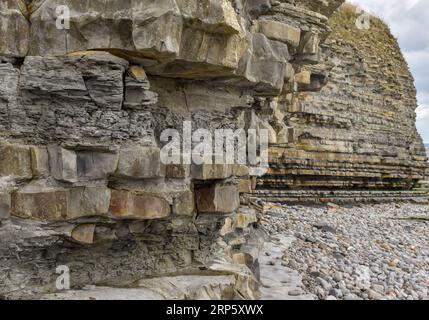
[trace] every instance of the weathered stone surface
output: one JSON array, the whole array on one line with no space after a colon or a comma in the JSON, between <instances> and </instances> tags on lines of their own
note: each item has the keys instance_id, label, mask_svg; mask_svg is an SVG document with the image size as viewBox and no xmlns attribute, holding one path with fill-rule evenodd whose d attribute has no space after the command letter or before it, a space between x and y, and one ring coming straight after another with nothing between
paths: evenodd
<instances>
[{"instance_id":1,"label":"weathered stone surface","mask_svg":"<svg viewBox=\"0 0 429 320\"><path fill-rule=\"evenodd\" d=\"M0 21L2 21L0 28L0 56L15 57L24 57L27 53L30 34L30 26L25 16L26 12L25 13L26 7L23 0L4 0L0 2Z\"/></svg>"},{"instance_id":2,"label":"weathered stone surface","mask_svg":"<svg viewBox=\"0 0 429 320\"><path fill-rule=\"evenodd\" d=\"M191 175L193 179L200 180L222 180L228 178L232 176L235 165L229 164L207 164L197 165L193 164L191 167Z\"/></svg>"},{"instance_id":3,"label":"weathered stone surface","mask_svg":"<svg viewBox=\"0 0 429 320\"><path fill-rule=\"evenodd\" d=\"M229 185L215 184L217 185L196 190L196 198L197 208L199 212L206 213L229 213L235 211L240 205L238 189L236 185Z\"/></svg>"},{"instance_id":4,"label":"weathered stone surface","mask_svg":"<svg viewBox=\"0 0 429 320\"><path fill-rule=\"evenodd\" d=\"M150 83L144 70L144 69L138 66L131 66L127 71L127 75L125 79L125 89L124 108L129 109L143 109L154 104L157 100L157 94L149 90L150 88Z\"/></svg>"},{"instance_id":5,"label":"weathered stone surface","mask_svg":"<svg viewBox=\"0 0 429 320\"><path fill-rule=\"evenodd\" d=\"M301 29L279 22L275 21L263 20L259 20L258 23L261 33L265 34L268 38L279 41L287 43L293 47L297 47L300 43Z\"/></svg>"},{"instance_id":6,"label":"weathered stone surface","mask_svg":"<svg viewBox=\"0 0 429 320\"><path fill-rule=\"evenodd\" d=\"M94 241L94 234L96 225L94 224L80 224L73 229L71 236L74 240L84 244L92 244Z\"/></svg>"},{"instance_id":7,"label":"weathered stone surface","mask_svg":"<svg viewBox=\"0 0 429 320\"><path fill-rule=\"evenodd\" d=\"M190 272L234 275L233 294L228 298L253 299L258 297L258 255L262 237L255 211L240 205L239 193L247 193L259 186L248 200L241 194L242 203L258 204L260 200L297 202L309 199L317 203L335 200L389 198L413 199L416 194L400 191L373 195L366 189L395 188L401 190L411 187L421 176L426 158L420 151L420 141L414 126L415 91L396 44L390 41L374 41L381 33L377 22L374 33L361 35L336 15L330 23L335 33L324 43L329 31L328 18L342 1L196 0L66 1L71 9L71 29L56 29L58 0L38 0L19 7L23 15L31 21L31 36L24 46L13 32L0 41L0 132L2 148L13 148L0 154L0 219L9 219L0 226L0 296L20 297L26 292L55 291L55 265L70 265L76 290L87 284L129 285L142 278ZM164 168L160 160L161 131L174 128L182 136L186 120L196 129L269 130L270 168L267 175L259 177L266 169L239 165L169 165ZM22 29L19 19L11 25L17 2L3 1L1 31ZM219 290L205 286L187 297L219 297ZM339 194L332 192L339 188L362 189ZM187 148L185 138L181 136L181 148ZM21 54L29 43L30 54ZM353 20L353 11L345 16ZM394 66L382 62L393 60Z\"/></svg>"},{"instance_id":8,"label":"weathered stone surface","mask_svg":"<svg viewBox=\"0 0 429 320\"><path fill-rule=\"evenodd\" d=\"M179 215L191 216L194 214L195 210L195 204L194 193L191 191L187 191L182 194L174 199L172 210L173 213Z\"/></svg>"},{"instance_id":9,"label":"weathered stone surface","mask_svg":"<svg viewBox=\"0 0 429 320\"><path fill-rule=\"evenodd\" d=\"M167 178L173 178L184 179L190 176L191 170L191 165L179 164L167 164L169 165L165 165L165 174Z\"/></svg>"},{"instance_id":10,"label":"weathered stone surface","mask_svg":"<svg viewBox=\"0 0 429 320\"><path fill-rule=\"evenodd\" d=\"M19 70L10 63L0 63L0 124L0 130L4 131L11 130L11 125L9 119L10 114L10 110L17 107L18 101L17 93L19 80Z\"/></svg>"},{"instance_id":11,"label":"weathered stone surface","mask_svg":"<svg viewBox=\"0 0 429 320\"><path fill-rule=\"evenodd\" d=\"M295 74L295 81L300 84L311 84L311 72L309 71L302 71L299 73Z\"/></svg>"},{"instance_id":12,"label":"weathered stone surface","mask_svg":"<svg viewBox=\"0 0 429 320\"><path fill-rule=\"evenodd\" d=\"M69 208L67 218L71 219L78 218L86 216L98 216L107 215L109 209L111 196L111 192L108 188L102 187L78 187L70 190L70 197Z\"/></svg>"},{"instance_id":13,"label":"weathered stone surface","mask_svg":"<svg viewBox=\"0 0 429 320\"><path fill-rule=\"evenodd\" d=\"M10 64L0 64L0 80L2 84L0 106L0 128L7 136L24 139L32 144L43 144L63 142L70 146L85 145L102 145L114 141L142 139L151 132L143 131L141 127L149 129L153 126L152 121L147 111L121 110L124 103L124 84L123 79L128 62L105 52L92 52L73 53L65 57L26 57L20 69L16 69ZM147 106L156 103L156 96L148 103L144 102Z\"/></svg>"},{"instance_id":14,"label":"weathered stone surface","mask_svg":"<svg viewBox=\"0 0 429 320\"><path fill-rule=\"evenodd\" d=\"M255 88L254 89L258 94L274 96L280 93L285 83L287 67L290 57L288 47L287 45L277 41L273 41L269 39L264 35L260 33L256 33L254 34L249 34L249 45L240 62L237 73L244 76L244 78L248 79ZM243 86L247 86L244 82Z\"/></svg>"},{"instance_id":15,"label":"weathered stone surface","mask_svg":"<svg viewBox=\"0 0 429 320\"><path fill-rule=\"evenodd\" d=\"M36 191L23 191L13 192L11 196L11 214L18 217L27 218L45 221L55 221L67 219L69 199L69 193L65 190L38 190Z\"/></svg>"},{"instance_id":16,"label":"weathered stone surface","mask_svg":"<svg viewBox=\"0 0 429 320\"><path fill-rule=\"evenodd\" d=\"M147 195L139 195L128 191L112 190L110 206L110 212L113 217L120 219L140 219L144 220L149 219L156 219L168 217L171 212L170 204L165 200L155 196Z\"/></svg>"},{"instance_id":17,"label":"weathered stone surface","mask_svg":"<svg viewBox=\"0 0 429 320\"><path fill-rule=\"evenodd\" d=\"M138 146L134 147L124 148L120 150L118 167L116 175L133 179L156 178L164 176L163 170L165 169L161 162L160 153L160 149L157 147L143 147Z\"/></svg>"},{"instance_id":18,"label":"weathered stone surface","mask_svg":"<svg viewBox=\"0 0 429 320\"><path fill-rule=\"evenodd\" d=\"M10 194L5 192L1 192L0 190L0 221L3 220L8 219L10 216L10 209L11 203Z\"/></svg>"},{"instance_id":19,"label":"weathered stone surface","mask_svg":"<svg viewBox=\"0 0 429 320\"><path fill-rule=\"evenodd\" d=\"M77 151L69 150L56 146L52 146L48 148L49 154L51 173L55 179L71 182L102 179L106 179L115 172L118 164L118 155L114 153L101 152L95 151Z\"/></svg>"},{"instance_id":20,"label":"weathered stone surface","mask_svg":"<svg viewBox=\"0 0 429 320\"><path fill-rule=\"evenodd\" d=\"M30 149L31 155L31 160L33 176L37 177L41 177L46 176L49 174L49 157L47 148L43 147L36 147L32 146Z\"/></svg>"},{"instance_id":21,"label":"weathered stone surface","mask_svg":"<svg viewBox=\"0 0 429 320\"><path fill-rule=\"evenodd\" d=\"M281 103L287 111L286 126L293 134L278 140L270 150L271 167L268 175L259 180L259 185L274 188L319 188L410 189L424 176L424 171L427 165L421 139L415 127L416 92L410 72L397 43L384 23L376 18L371 18L371 32L357 29L353 24L358 15L351 9L343 8L334 14L329 23L333 30L322 48L322 62L295 75L299 93L293 101ZM319 36L305 33L301 51L306 54L316 54L319 40ZM273 127L279 125L269 120ZM281 143L289 143L283 147Z\"/></svg>"},{"instance_id":22,"label":"weathered stone surface","mask_svg":"<svg viewBox=\"0 0 429 320\"><path fill-rule=\"evenodd\" d=\"M246 229L251 223L256 223L258 219L257 218L255 214L256 213L242 213L240 212L236 215L235 220L235 224L236 228Z\"/></svg>"},{"instance_id":23,"label":"weathered stone surface","mask_svg":"<svg viewBox=\"0 0 429 320\"><path fill-rule=\"evenodd\" d=\"M48 148L50 166L51 174L55 179L65 181L71 182L75 182L78 180L77 173L77 156L75 151L69 150L56 146L52 146Z\"/></svg>"},{"instance_id":24,"label":"weathered stone surface","mask_svg":"<svg viewBox=\"0 0 429 320\"><path fill-rule=\"evenodd\" d=\"M244 177L249 175L249 167L245 165L243 165L235 164L233 168L233 175L237 177Z\"/></svg>"},{"instance_id":25,"label":"weathered stone surface","mask_svg":"<svg viewBox=\"0 0 429 320\"><path fill-rule=\"evenodd\" d=\"M10 145L0 144L0 176L11 176L22 179L30 179L32 176L32 172L31 159L30 148L26 146L16 145Z\"/></svg>"},{"instance_id":26,"label":"weathered stone surface","mask_svg":"<svg viewBox=\"0 0 429 320\"><path fill-rule=\"evenodd\" d=\"M239 297L234 291L235 279L234 275L209 275L205 276L199 275L180 275L171 277L165 276L139 280L136 288L123 288L101 287L86 288L85 290L71 290L67 292L61 293L43 295L42 300L134 300L139 301L158 300L228 300Z\"/></svg>"},{"instance_id":27,"label":"weathered stone surface","mask_svg":"<svg viewBox=\"0 0 429 320\"><path fill-rule=\"evenodd\" d=\"M108 153L89 151L78 151L76 160L77 162L77 175L80 180L86 179L90 180L105 179L115 172L118 164L118 155L113 153Z\"/></svg>"},{"instance_id":28,"label":"weathered stone surface","mask_svg":"<svg viewBox=\"0 0 429 320\"><path fill-rule=\"evenodd\" d=\"M252 191L252 184L250 179L239 179L238 182L238 189L239 193L248 193Z\"/></svg>"}]
</instances>

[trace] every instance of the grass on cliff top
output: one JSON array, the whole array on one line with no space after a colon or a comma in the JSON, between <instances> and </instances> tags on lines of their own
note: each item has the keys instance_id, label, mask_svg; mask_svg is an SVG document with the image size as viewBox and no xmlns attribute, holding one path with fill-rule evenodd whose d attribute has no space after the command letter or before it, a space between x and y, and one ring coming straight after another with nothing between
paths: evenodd
<instances>
[{"instance_id":1,"label":"grass on cliff top","mask_svg":"<svg viewBox=\"0 0 429 320\"><path fill-rule=\"evenodd\" d=\"M410 75L408 65L403 56L397 40L392 34L387 24L378 17L370 16L370 26L369 30L363 30L356 27L356 22L360 15L356 10L356 6L346 3L332 16L329 22L332 32L327 40L334 40L344 42L353 46L362 52L366 56L372 56L377 58L381 61L388 61L396 69L395 73Z\"/></svg>"}]
</instances>

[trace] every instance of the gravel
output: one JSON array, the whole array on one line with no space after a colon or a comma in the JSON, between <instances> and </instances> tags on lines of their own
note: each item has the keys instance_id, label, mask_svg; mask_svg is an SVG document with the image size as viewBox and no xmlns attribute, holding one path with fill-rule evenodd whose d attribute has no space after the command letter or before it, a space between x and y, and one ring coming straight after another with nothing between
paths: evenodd
<instances>
[{"instance_id":1,"label":"gravel","mask_svg":"<svg viewBox=\"0 0 429 320\"><path fill-rule=\"evenodd\" d=\"M296 241L283 252L282 266L298 271L302 278L303 290L307 293L316 295L320 299L332 300L337 299L353 300L364 299L378 300L382 299L429 300L429 206L413 204L392 204L362 205L350 207L343 207L330 204L322 207L284 206L273 204L265 204L265 226L269 234L273 236L280 235L294 237Z\"/></svg>"}]
</instances>

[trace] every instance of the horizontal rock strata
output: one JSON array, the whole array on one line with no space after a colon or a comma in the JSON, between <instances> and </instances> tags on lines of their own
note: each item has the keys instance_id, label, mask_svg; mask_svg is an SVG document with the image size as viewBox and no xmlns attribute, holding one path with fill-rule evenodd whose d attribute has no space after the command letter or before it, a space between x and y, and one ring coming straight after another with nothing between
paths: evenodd
<instances>
[{"instance_id":1,"label":"horizontal rock strata","mask_svg":"<svg viewBox=\"0 0 429 320\"><path fill-rule=\"evenodd\" d=\"M307 66L294 78L298 83L298 93L291 102L281 107L286 109L281 121L286 123L290 130L286 133L287 139L278 136L271 149L270 172L257 183L262 188L279 188L294 189L298 188L385 189L410 189L424 177L428 159L415 126L416 92L411 74L396 41L385 24L377 18L371 17L369 30L357 28L355 23L359 16L351 7L344 7L332 16L329 23L333 31L322 45L322 62L312 66ZM274 112L272 122L278 121Z\"/></svg>"},{"instance_id":2,"label":"horizontal rock strata","mask_svg":"<svg viewBox=\"0 0 429 320\"><path fill-rule=\"evenodd\" d=\"M57 267L66 266L71 270L71 289L80 289L87 285L144 286L146 278L172 276L191 275L232 276L234 280L208 296L235 299L259 299L259 254L263 236L259 214L254 207L240 204L240 196L257 188L313 188L319 186L361 188L408 188L420 178L424 169L421 142L414 128L415 91L398 49L390 40L386 42L401 70L386 65L378 69L372 66L385 56L365 50L361 53L335 33L320 49L331 29L327 21L343 0L309 1L228 0L97 1L9 0L0 2L0 206L0 296L6 298L38 297L56 291ZM165 129L172 129L184 136L187 126L197 129L250 130L267 129L270 145L270 168L266 177L257 163L224 164L196 163L164 163L161 150L169 143L160 137ZM185 289L187 297L200 296ZM204 283L195 290L209 290ZM367 62L359 62L363 54ZM340 30L335 21L330 24Z\"/></svg>"}]
</instances>

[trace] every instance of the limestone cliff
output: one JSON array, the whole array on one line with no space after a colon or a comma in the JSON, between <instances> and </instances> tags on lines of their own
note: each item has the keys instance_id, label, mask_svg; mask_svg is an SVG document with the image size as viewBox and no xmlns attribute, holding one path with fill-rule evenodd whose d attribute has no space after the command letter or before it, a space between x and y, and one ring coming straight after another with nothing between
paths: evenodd
<instances>
[{"instance_id":1,"label":"limestone cliff","mask_svg":"<svg viewBox=\"0 0 429 320\"><path fill-rule=\"evenodd\" d=\"M249 194L258 184L271 188L304 187L388 187L407 188L420 178L424 165L423 147L414 127L415 89L396 44L388 37L382 52L372 50L366 35L361 35L362 47L347 41L341 13L330 22L335 31L322 46L331 31L328 20L343 0L305 1L234 0L33 0L0 0L0 263L0 294L9 299L55 291L56 266L66 266L71 270L71 287L80 288L88 284L138 286L142 278L182 275L217 276L232 274L234 280L214 288L205 284L197 290L203 297L256 299L258 295L259 252L262 235L259 212L242 194ZM196 129L268 129L271 146L271 168L266 177L256 179L260 173L250 164L162 164L160 150L166 143L160 138L162 130L174 128L181 132L186 121ZM388 33L377 21L374 38ZM395 59L390 66L384 54Z\"/></svg>"},{"instance_id":2,"label":"limestone cliff","mask_svg":"<svg viewBox=\"0 0 429 320\"><path fill-rule=\"evenodd\" d=\"M378 18L371 17L369 30L357 28L356 22L359 17L354 7L345 6L331 17L329 24L333 31L322 45L322 63L309 67L304 67L298 81L298 93L286 107L287 111L284 120L292 133L293 137L289 142L277 141L272 148L271 171L260 182L261 187L288 189L292 188L347 189L403 189L412 188L424 175L427 160L422 141L415 127L417 102L413 78L403 57L397 42L391 34L388 27Z\"/></svg>"}]
</instances>

